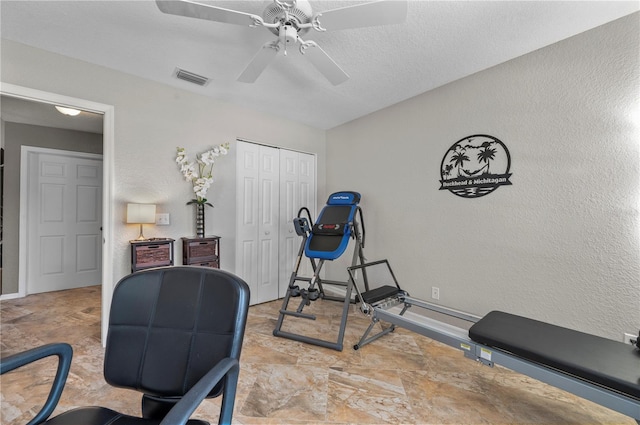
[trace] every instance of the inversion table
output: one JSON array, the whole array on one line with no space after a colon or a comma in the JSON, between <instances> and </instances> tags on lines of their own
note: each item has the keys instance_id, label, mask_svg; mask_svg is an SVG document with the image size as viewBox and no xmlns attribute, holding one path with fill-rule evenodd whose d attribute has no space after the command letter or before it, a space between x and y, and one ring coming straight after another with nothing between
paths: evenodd
<instances>
[{"instance_id":1,"label":"inversion table","mask_svg":"<svg viewBox=\"0 0 640 425\"><path fill-rule=\"evenodd\" d=\"M302 236L302 240L283 303L276 326L273 332L274 335L341 351L343 347L343 340L351 297L351 285L347 282L332 281L320 278L320 272L325 262L337 259L345 252L351 239L355 240L351 266L365 263L363 252L365 231L362 216L362 211L358 205L361 198L360 193L344 191L333 193L329 198L326 205L321 211L315 224L300 215L307 208L302 208L294 220L294 226L298 235ZM343 301L343 312L336 342L283 331L282 327L285 317L290 317L316 320L315 315L304 313L303 308L319 298L338 301ZM326 294L323 285L335 285L348 288L344 299ZM303 255L310 259L313 272L313 277L305 277L298 274ZM288 310L289 301L295 297L302 297L296 310ZM306 282L309 287L301 289L297 282Z\"/></svg>"},{"instance_id":2,"label":"inversion table","mask_svg":"<svg viewBox=\"0 0 640 425\"><path fill-rule=\"evenodd\" d=\"M635 419L640 425L640 347L607 339L500 311L492 311L482 318L410 297L407 293L400 288L386 259L374 262L349 267L350 283L354 288L361 303L360 309L371 318L371 323L358 343L353 346L356 350L391 332L398 326L405 328L463 351L465 356L491 366L497 364L577 395ZM473 323L468 331L458 327L427 317L414 320L404 315L410 307L417 307L435 314L439 314ZM361 292L357 285L360 274L366 272L367 284L365 290ZM369 336L375 325L383 321L390 324L375 335Z\"/></svg>"}]
</instances>

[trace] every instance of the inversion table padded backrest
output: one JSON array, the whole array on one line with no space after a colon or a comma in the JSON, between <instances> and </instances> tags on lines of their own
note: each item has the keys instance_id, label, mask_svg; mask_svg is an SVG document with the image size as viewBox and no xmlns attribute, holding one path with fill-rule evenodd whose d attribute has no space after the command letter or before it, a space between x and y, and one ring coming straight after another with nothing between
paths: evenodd
<instances>
[{"instance_id":1,"label":"inversion table padded backrest","mask_svg":"<svg viewBox=\"0 0 640 425\"><path fill-rule=\"evenodd\" d=\"M471 327L469 331L469 337L476 342L508 352L526 359L561 371L630 396L640 399L640 351L630 345L527 318L498 311L492 311Z\"/></svg>"},{"instance_id":2,"label":"inversion table padded backrest","mask_svg":"<svg viewBox=\"0 0 640 425\"><path fill-rule=\"evenodd\" d=\"M333 260L338 258L343 254L347 247L352 232L350 224L353 222L360 200L360 193L344 191L333 193L329 198L326 205L319 214L317 221L314 225L305 245L305 255L310 258L314 258L328 260Z\"/></svg>"}]
</instances>

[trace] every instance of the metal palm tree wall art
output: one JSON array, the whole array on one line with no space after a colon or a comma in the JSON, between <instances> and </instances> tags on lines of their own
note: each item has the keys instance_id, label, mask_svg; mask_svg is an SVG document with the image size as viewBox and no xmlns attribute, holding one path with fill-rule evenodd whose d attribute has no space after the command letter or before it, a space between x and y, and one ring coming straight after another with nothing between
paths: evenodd
<instances>
[{"instance_id":1,"label":"metal palm tree wall art","mask_svg":"<svg viewBox=\"0 0 640 425\"><path fill-rule=\"evenodd\" d=\"M474 198L486 195L496 190L501 185L511 185L510 179L511 175L510 170L511 161L508 149L499 139L488 135L479 134L466 137L453 144L444 155L440 169L440 190L448 190L455 195L466 198Z\"/></svg>"}]
</instances>

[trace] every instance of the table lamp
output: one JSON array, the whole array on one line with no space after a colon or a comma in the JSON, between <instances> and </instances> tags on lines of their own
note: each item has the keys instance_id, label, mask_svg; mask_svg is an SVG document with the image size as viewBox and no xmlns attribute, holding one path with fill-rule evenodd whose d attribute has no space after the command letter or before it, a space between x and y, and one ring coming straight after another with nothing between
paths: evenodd
<instances>
[{"instance_id":1,"label":"table lamp","mask_svg":"<svg viewBox=\"0 0 640 425\"><path fill-rule=\"evenodd\" d=\"M142 241L147 240L143 234L143 224L152 224L156 222L156 204L137 204L129 203L127 206L127 223L140 225L140 232L139 236L136 240Z\"/></svg>"}]
</instances>

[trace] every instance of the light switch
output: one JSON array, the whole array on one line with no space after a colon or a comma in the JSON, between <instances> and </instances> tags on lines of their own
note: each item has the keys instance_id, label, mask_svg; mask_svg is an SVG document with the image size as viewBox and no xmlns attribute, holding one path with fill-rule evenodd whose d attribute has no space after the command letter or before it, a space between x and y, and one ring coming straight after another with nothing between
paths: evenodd
<instances>
[{"instance_id":1,"label":"light switch","mask_svg":"<svg viewBox=\"0 0 640 425\"><path fill-rule=\"evenodd\" d=\"M161 214L156 214L156 225L170 225L170 214L168 213L159 213Z\"/></svg>"}]
</instances>

